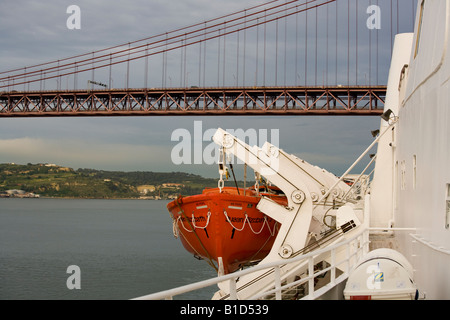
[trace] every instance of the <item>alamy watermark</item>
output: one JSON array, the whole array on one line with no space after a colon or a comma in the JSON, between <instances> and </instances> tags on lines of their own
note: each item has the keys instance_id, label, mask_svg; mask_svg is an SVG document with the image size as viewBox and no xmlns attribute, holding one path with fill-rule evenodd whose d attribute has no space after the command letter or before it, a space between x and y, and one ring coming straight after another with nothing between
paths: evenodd
<instances>
[{"instance_id":1,"label":"alamy watermark","mask_svg":"<svg viewBox=\"0 0 450 320\"><path fill-rule=\"evenodd\" d=\"M367 8L366 13L370 15L366 22L366 25L369 30L377 29L377 30L381 29L381 8L377 5L371 5Z\"/></svg>"},{"instance_id":2,"label":"alamy watermark","mask_svg":"<svg viewBox=\"0 0 450 320\"><path fill-rule=\"evenodd\" d=\"M209 165L216 164L220 161L219 156L219 147L212 139L218 129L212 128L204 130L202 121L194 121L193 130L191 131L185 128L179 128L174 130L171 135L171 141L179 142L172 148L171 155L171 160L175 165L188 164L205 164ZM277 148L279 147L279 129L258 129L250 128L245 130L240 128L238 129L226 129L227 133L246 143L250 146L257 146L261 147L267 141ZM231 158L228 162L232 163L244 164L242 160Z\"/></svg>"},{"instance_id":3,"label":"alamy watermark","mask_svg":"<svg viewBox=\"0 0 450 320\"><path fill-rule=\"evenodd\" d=\"M71 5L66 8L66 13L71 15L66 19L66 25L69 30L77 30L81 29L81 8L77 5ZM367 28L371 30L376 29L378 30L381 29L381 10L380 6L376 5L371 5L367 7L366 13L370 16L367 18L366 23Z\"/></svg>"},{"instance_id":4,"label":"alamy watermark","mask_svg":"<svg viewBox=\"0 0 450 320\"><path fill-rule=\"evenodd\" d=\"M80 29L81 29L81 10L79 6L75 5L71 5L67 7L66 12L66 13L71 15L66 19L66 25L69 30Z\"/></svg>"},{"instance_id":5,"label":"alamy watermark","mask_svg":"<svg viewBox=\"0 0 450 320\"><path fill-rule=\"evenodd\" d=\"M70 290L77 289L77 290L81 289L81 270L79 266L75 265L71 265L67 267L66 273L71 274L67 279L66 284L67 288Z\"/></svg>"}]
</instances>

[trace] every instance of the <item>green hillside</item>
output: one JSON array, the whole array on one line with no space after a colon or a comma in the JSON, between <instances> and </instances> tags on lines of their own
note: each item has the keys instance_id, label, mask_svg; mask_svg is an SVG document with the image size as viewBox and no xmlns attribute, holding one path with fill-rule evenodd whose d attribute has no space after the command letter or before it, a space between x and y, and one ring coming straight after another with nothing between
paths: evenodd
<instances>
[{"instance_id":1,"label":"green hillside","mask_svg":"<svg viewBox=\"0 0 450 320\"><path fill-rule=\"evenodd\" d=\"M170 197L175 197L179 194L186 195L201 193L204 187L217 187L217 179L207 179L197 175L179 172L164 173L160 172L130 172L108 171L89 169L80 169L76 170L51 164L29 164L25 165L13 164L0 164L0 192L4 195L7 190L17 189L30 193L38 194L42 197L96 198L112 199L117 198L159 198L166 199Z\"/></svg>"}]
</instances>

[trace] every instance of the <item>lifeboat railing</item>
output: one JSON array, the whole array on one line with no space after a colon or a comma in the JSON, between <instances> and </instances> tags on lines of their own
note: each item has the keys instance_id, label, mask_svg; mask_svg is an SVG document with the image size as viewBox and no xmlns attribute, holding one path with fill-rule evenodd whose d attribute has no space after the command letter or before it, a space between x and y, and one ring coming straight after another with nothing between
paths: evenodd
<instances>
[{"instance_id":1,"label":"lifeboat railing","mask_svg":"<svg viewBox=\"0 0 450 320\"><path fill-rule=\"evenodd\" d=\"M238 300L238 289L237 282L240 277L263 270L273 269L274 280L272 288L260 292L256 295L249 298L249 300L263 299L261 300L272 299L280 300L294 298L286 295L290 292L297 291L301 286L305 294L301 294L295 293L294 299L310 300L317 299L347 279L351 270L355 267L361 257L369 251L369 243L368 212L365 211L364 218L365 223L359 226L354 235L335 244L289 259L281 259L277 261L265 264L259 265L229 274L167 290L135 298L132 300L171 300L177 296L202 289L225 282L229 282L229 294L226 298L232 300ZM284 284L281 269L284 266L292 263L299 265L303 263L307 265L307 271L298 280L290 282ZM328 262L325 268L317 268L318 260L319 257L326 257ZM345 252L345 256L342 260L337 261L340 252ZM314 284L321 282L320 288ZM369 200L366 195L366 203ZM327 279L324 283L325 274Z\"/></svg>"}]
</instances>

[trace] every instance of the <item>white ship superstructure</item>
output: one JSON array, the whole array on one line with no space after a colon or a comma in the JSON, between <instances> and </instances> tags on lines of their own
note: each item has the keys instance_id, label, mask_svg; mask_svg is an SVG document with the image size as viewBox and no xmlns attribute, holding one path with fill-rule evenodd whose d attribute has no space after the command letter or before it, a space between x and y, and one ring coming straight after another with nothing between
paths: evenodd
<instances>
[{"instance_id":1,"label":"white ship superstructure","mask_svg":"<svg viewBox=\"0 0 450 320\"><path fill-rule=\"evenodd\" d=\"M379 145L379 153L391 154L389 168L385 171L391 172L392 191L390 196L384 195L375 200L377 190L372 190L372 217L381 216L380 206L383 201L390 203L391 208L384 208L384 219L373 221L372 226L393 227L395 239L394 245L412 264L414 271L414 278L421 293L427 299L450 299L450 105L450 61L448 54L450 47L449 39L450 25L450 1L432 0L420 0L418 4L415 33L410 35L400 35L401 47L399 55L408 54L408 59L389 85L389 90L397 89L398 99L393 98L389 103L395 117L398 117L398 122L390 136L391 140ZM395 231L395 228L405 228L405 231ZM379 182L375 175L374 184Z\"/></svg>"},{"instance_id":2,"label":"white ship superstructure","mask_svg":"<svg viewBox=\"0 0 450 320\"><path fill-rule=\"evenodd\" d=\"M367 173L354 176L348 175L354 165L341 177L337 177L267 143L261 148L250 146L219 128L213 139L224 151L242 160L257 173L281 189L288 199L288 205L284 206L263 198L256 208L282 225L270 253L261 261L243 270L199 283L143 297L141 299L156 299L169 298L187 291L217 284L219 288L214 299L360 299L450 299L450 62L448 58L450 23L450 0L419 0L414 34L401 34L396 36L388 82L387 98L378 136L356 162L367 156L372 147L378 144L373 179L369 186Z\"/></svg>"}]
</instances>

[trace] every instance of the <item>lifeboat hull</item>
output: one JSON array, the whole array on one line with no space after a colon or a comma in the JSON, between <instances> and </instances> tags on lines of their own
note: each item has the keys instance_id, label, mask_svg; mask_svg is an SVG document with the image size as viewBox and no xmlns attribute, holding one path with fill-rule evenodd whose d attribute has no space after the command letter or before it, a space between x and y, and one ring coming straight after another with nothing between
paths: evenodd
<instances>
[{"instance_id":1,"label":"lifeboat hull","mask_svg":"<svg viewBox=\"0 0 450 320\"><path fill-rule=\"evenodd\" d=\"M205 189L202 194L178 198L166 205L171 214L174 224L174 231L179 237L185 249L195 256L205 260L217 269L221 273L225 274L235 271L247 263L262 259L269 253L278 232L278 225L276 221L263 214L256 207L263 194L257 195L254 190L247 189L244 196L244 189L239 189L239 195L236 188L224 187L221 193L218 189ZM287 203L284 195L271 195L272 199L283 204Z\"/></svg>"}]
</instances>

